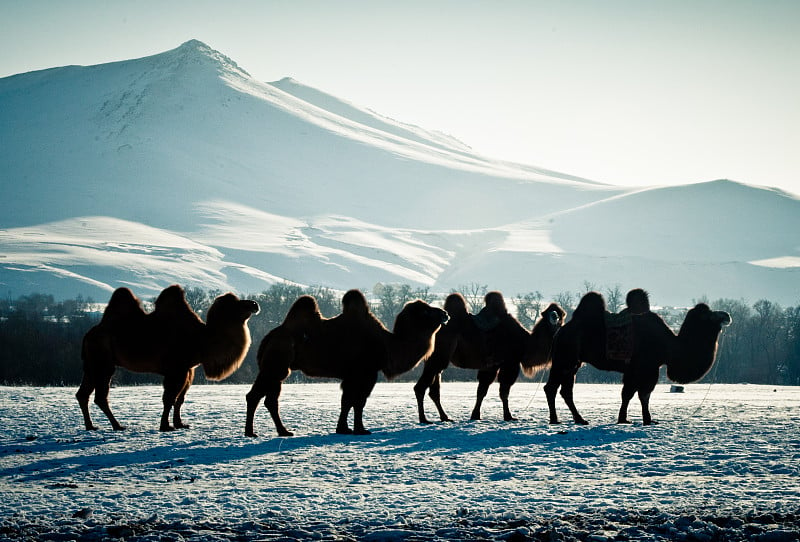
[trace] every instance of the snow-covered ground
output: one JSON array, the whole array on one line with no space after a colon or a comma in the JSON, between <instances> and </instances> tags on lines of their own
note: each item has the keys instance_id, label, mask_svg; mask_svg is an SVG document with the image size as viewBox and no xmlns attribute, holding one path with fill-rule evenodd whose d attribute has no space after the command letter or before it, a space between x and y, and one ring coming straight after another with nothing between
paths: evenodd
<instances>
[{"instance_id":1,"label":"snow-covered ground","mask_svg":"<svg viewBox=\"0 0 800 542\"><path fill-rule=\"evenodd\" d=\"M282 415L297 437L277 438L265 408L256 413L257 440L243 437L246 385L193 386L183 416L193 426L188 430L159 434L160 387L112 388L111 404L128 431L115 433L93 405L100 432L84 432L72 388L2 387L0 393L3 430L0 436L0 539L79 540L123 539L128 540L501 540L798 540L800 523L800 388L746 385L695 384L678 394L661 384L650 402L658 426L615 425L619 386L577 384L575 399L591 426L548 425L541 383L518 383L512 390L512 406L520 421L504 424L494 387L484 406L484 421L467 422L476 387L471 383L444 383L443 402L456 423L418 425L412 384L378 384L367 405L365 421L374 434L364 437L333 435L340 396L336 384L295 384L284 386ZM631 417L638 420L638 405L632 404Z\"/></svg>"}]
</instances>

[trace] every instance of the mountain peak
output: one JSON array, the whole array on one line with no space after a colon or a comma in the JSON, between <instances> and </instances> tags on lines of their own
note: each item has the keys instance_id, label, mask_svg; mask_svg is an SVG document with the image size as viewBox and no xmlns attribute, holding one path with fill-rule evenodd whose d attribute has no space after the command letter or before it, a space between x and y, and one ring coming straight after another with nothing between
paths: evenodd
<instances>
[{"instance_id":1,"label":"mountain peak","mask_svg":"<svg viewBox=\"0 0 800 542\"><path fill-rule=\"evenodd\" d=\"M181 50L189 50L208 51L212 50L208 45L201 41L196 39L190 39L182 44L176 49Z\"/></svg>"},{"instance_id":2,"label":"mountain peak","mask_svg":"<svg viewBox=\"0 0 800 542\"><path fill-rule=\"evenodd\" d=\"M213 67L219 71L227 71L250 77L249 73L243 69L233 60L199 40L195 39L190 39L171 51L167 51L164 55L171 57L182 64L201 64Z\"/></svg>"}]
</instances>

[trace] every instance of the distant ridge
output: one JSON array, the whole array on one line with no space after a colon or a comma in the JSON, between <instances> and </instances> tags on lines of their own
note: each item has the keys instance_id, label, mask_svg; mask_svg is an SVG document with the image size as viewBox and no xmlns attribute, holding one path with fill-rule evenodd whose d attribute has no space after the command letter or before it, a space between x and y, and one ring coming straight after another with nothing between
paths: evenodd
<instances>
[{"instance_id":1,"label":"distant ridge","mask_svg":"<svg viewBox=\"0 0 800 542\"><path fill-rule=\"evenodd\" d=\"M428 131L416 126L401 123L362 108L313 88L304 85L289 76L270 84L296 97L316 106L369 127L425 144L431 145L458 152L471 152L470 148L462 142L450 136L437 132Z\"/></svg>"}]
</instances>

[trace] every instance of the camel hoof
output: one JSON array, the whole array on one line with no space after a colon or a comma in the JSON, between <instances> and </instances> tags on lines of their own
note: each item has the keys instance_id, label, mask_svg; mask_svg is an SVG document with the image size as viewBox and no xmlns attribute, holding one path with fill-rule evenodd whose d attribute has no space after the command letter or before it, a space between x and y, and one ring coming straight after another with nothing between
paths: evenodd
<instances>
[{"instance_id":1,"label":"camel hoof","mask_svg":"<svg viewBox=\"0 0 800 542\"><path fill-rule=\"evenodd\" d=\"M359 428L361 429L354 430L352 433L355 435L370 435L373 433L372 432L364 428Z\"/></svg>"},{"instance_id":2,"label":"camel hoof","mask_svg":"<svg viewBox=\"0 0 800 542\"><path fill-rule=\"evenodd\" d=\"M622 425L629 425L633 423L630 420L626 419L619 419L617 422L617 424Z\"/></svg>"},{"instance_id":3,"label":"camel hoof","mask_svg":"<svg viewBox=\"0 0 800 542\"><path fill-rule=\"evenodd\" d=\"M92 425L90 426L88 425L84 428L88 431L95 431L99 430L99 427L97 426Z\"/></svg>"},{"instance_id":4,"label":"camel hoof","mask_svg":"<svg viewBox=\"0 0 800 542\"><path fill-rule=\"evenodd\" d=\"M589 425L589 422L584 419L581 418L574 421L578 425L582 425L586 426Z\"/></svg>"},{"instance_id":5,"label":"camel hoof","mask_svg":"<svg viewBox=\"0 0 800 542\"><path fill-rule=\"evenodd\" d=\"M253 438L257 438L258 436L259 435L252 431L245 431L245 436L248 437Z\"/></svg>"},{"instance_id":6,"label":"camel hoof","mask_svg":"<svg viewBox=\"0 0 800 542\"><path fill-rule=\"evenodd\" d=\"M353 434L353 430L348 427L337 427L336 430L336 434L345 435L351 435Z\"/></svg>"},{"instance_id":7,"label":"camel hoof","mask_svg":"<svg viewBox=\"0 0 800 542\"><path fill-rule=\"evenodd\" d=\"M294 433L285 429L283 429L278 431L278 435L282 437L290 437L294 436Z\"/></svg>"},{"instance_id":8,"label":"camel hoof","mask_svg":"<svg viewBox=\"0 0 800 542\"><path fill-rule=\"evenodd\" d=\"M658 423L658 422L654 420L651 420L647 422L643 422L643 425L647 426L648 425L657 425Z\"/></svg>"},{"instance_id":9,"label":"camel hoof","mask_svg":"<svg viewBox=\"0 0 800 542\"><path fill-rule=\"evenodd\" d=\"M509 422L514 422L519 420L516 417L512 416L506 416L508 417L504 417L504 421Z\"/></svg>"},{"instance_id":10,"label":"camel hoof","mask_svg":"<svg viewBox=\"0 0 800 542\"><path fill-rule=\"evenodd\" d=\"M115 426L112 428L116 431L124 431L126 430L126 426L118 425L116 426Z\"/></svg>"},{"instance_id":11,"label":"camel hoof","mask_svg":"<svg viewBox=\"0 0 800 542\"><path fill-rule=\"evenodd\" d=\"M167 426L161 426L159 430L159 431L164 432L171 432L176 430L176 428L170 425L165 425Z\"/></svg>"},{"instance_id":12,"label":"camel hoof","mask_svg":"<svg viewBox=\"0 0 800 542\"><path fill-rule=\"evenodd\" d=\"M419 422L420 424L427 425L431 425L434 423L427 419L420 419Z\"/></svg>"}]
</instances>

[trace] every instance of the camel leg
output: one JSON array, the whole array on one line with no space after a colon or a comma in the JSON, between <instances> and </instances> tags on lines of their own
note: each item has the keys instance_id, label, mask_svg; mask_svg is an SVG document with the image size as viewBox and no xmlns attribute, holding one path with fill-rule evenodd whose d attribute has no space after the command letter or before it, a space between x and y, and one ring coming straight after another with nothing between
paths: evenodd
<instances>
[{"instance_id":1,"label":"camel leg","mask_svg":"<svg viewBox=\"0 0 800 542\"><path fill-rule=\"evenodd\" d=\"M282 380L273 380L268 383L266 390L265 406L267 407L279 436L287 437L294 436L294 433L288 430L283 424L280 416L279 399L282 389ZM252 415L249 419L251 432L252 432ZM256 436L254 434L250 436Z\"/></svg>"},{"instance_id":2,"label":"camel leg","mask_svg":"<svg viewBox=\"0 0 800 542\"><path fill-rule=\"evenodd\" d=\"M89 409L89 400L95 388L95 384L91 375L84 371L81 384L76 394L76 398L79 404L83 417L86 430L98 430L98 427L93 424Z\"/></svg>"},{"instance_id":3,"label":"camel leg","mask_svg":"<svg viewBox=\"0 0 800 542\"><path fill-rule=\"evenodd\" d=\"M625 382L623 382L623 386L621 394L621 406L619 411L617 423L620 424L629 424L631 423L627 417L627 413L629 404L636 392L635 386Z\"/></svg>"},{"instance_id":4,"label":"camel leg","mask_svg":"<svg viewBox=\"0 0 800 542\"><path fill-rule=\"evenodd\" d=\"M481 419L481 408L483 400L486 396L489 388L496 378L498 371L497 367L491 369L479 371L477 376L478 380L478 387L476 397L476 402L471 415L470 419L474 421Z\"/></svg>"},{"instance_id":5,"label":"camel leg","mask_svg":"<svg viewBox=\"0 0 800 542\"><path fill-rule=\"evenodd\" d=\"M425 362L422 373L414 388L418 409L419 419L419 423L426 424L432 423L427 418L424 411L424 400L426 390L429 390L430 396L437 408L441 421L450 421L450 419L444 411L441 405L440 398L440 391L441 373L447 366L449 362L446 356L442 355L439 351L434 351L433 355Z\"/></svg>"},{"instance_id":6,"label":"camel leg","mask_svg":"<svg viewBox=\"0 0 800 542\"><path fill-rule=\"evenodd\" d=\"M556 402L556 398L560 385L555 375L554 371L551 370L544 388L543 388L546 396L549 412L549 424L558 424L560 423L556 409L555 402Z\"/></svg>"},{"instance_id":7,"label":"camel leg","mask_svg":"<svg viewBox=\"0 0 800 542\"><path fill-rule=\"evenodd\" d=\"M425 393L432 385L437 375L429 359L424 365L423 371L414 388L418 409L419 423L424 424L428 424L432 423L427 418L424 409L424 403Z\"/></svg>"},{"instance_id":8,"label":"camel leg","mask_svg":"<svg viewBox=\"0 0 800 542\"><path fill-rule=\"evenodd\" d=\"M246 395L246 413L245 436L254 437L258 436L254 431L254 417L260 401L267 393L266 389L267 383L262 377L260 371L250 390Z\"/></svg>"},{"instance_id":9,"label":"camel leg","mask_svg":"<svg viewBox=\"0 0 800 542\"><path fill-rule=\"evenodd\" d=\"M358 392L354 400L353 407L354 414L353 433L359 435L368 435L372 433L364 427L363 420L363 412L366 402L374 387L377 381L377 373L373 373L371 378L363 380L358 388Z\"/></svg>"},{"instance_id":10,"label":"camel leg","mask_svg":"<svg viewBox=\"0 0 800 542\"><path fill-rule=\"evenodd\" d=\"M547 382L544 387L548 405L550 418L550 424L559 424L555 403L559 388L575 419L577 412L572 401L572 389L577 371L580 366L578 348L575 343L577 338L574 334L570 334L565 327L556 335L552 350L552 363Z\"/></svg>"},{"instance_id":11,"label":"camel leg","mask_svg":"<svg viewBox=\"0 0 800 542\"><path fill-rule=\"evenodd\" d=\"M349 412L353 407L351 394L343 390L341 401L341 406L339 418L337 422L336 433L339 434L352 434L353 430L349 426L348 420Z\"/></svg>"},{"instance_id":12,"label":"camel leg","mask_svg":"<svg viewBox=\"0 0 800 542\"><path fill-rule=\"evenodd\" d=\"M166 374L162 385L164 390L162 397L163 408L159 431L172 431L176 428L170 424L170 413L175 405L178 397L185 386L190 371Z\"/></svg>"},{"instance_id":13,"label":"camel leg","mask_svg":"<svg viewBox=\"0 0 800 542\"><path fill-rule=\"evenodd\" d=\"M265 375L265 373L260 371L250 390L246 396L247 408L245 435L251 437L258 437L254 430L254 415L260 401L264 398L265 405L269 411L279 436L293 436L293 433L284 426L280 417L279 406L279 399L282 388L282 379L271 378ZM288 370L286 375L288 378Z\"/></svg>"},{"instance_id":14,"label":"camel leg","mask_svg":"<svg viewBox=\"0 0 800 542\"><path fill-rule=\"evenodd\" d=\"M651 394L655 388L658 381L659 373L657 366L646 370L640 380L640 384L638 394L642 409L643 425L651 425L657 423L652 419L649 408L649 402Z\"/></svg>"},{"instance_id":15,"label":"camel leg","mask_svg":"<svg viewBox=\"0 0 800 542\"><path fill-rule=\"evenodd\" d=\"M440 421L445 422L451 422L452 420L445 412L441 403L441 398L440 394L441 388L441 373L438 373L436 376L429 389L429 396L434 403L439 413Z\"/></svg>"},{"instance_id":16,"label":"camel leg","mask_svg":"<svg viewBox=\"0 0 800 542\"><path fill-rule=\"evenodd\" d=\"M368 375L362 375L362 377L357 379L347 379L342 382L342 393L341 410L336 431L339 434L350 434L365 435L372 434L364 427L363 420L363 412L367 399L371 392L377 380L377 373L372 372ZM348 421L349 411L352 409L354 413L353 430L349 428Z\"/></svg>"},{"instance_id":17,"label":"camel leg","mask_svg":"<svg viewBox=\"0 0 800 542\"><path fill-rule=\"evenodd\" d=\"M89 409L89 400L93 391L95 395L95 403L104 413L115 430L122 430L126 429L116 420L111 411L108 401L111 380L115 371L113 356L104 334L98 327L93 327L83 339L81 356L84 368L81 385L75 395L81 410L86 430L95 430L99 428L93 424Z\"/></svg>"},{"instance_id":18,"label":"camel leg","mask_svg":"<svg viewBox=\"0 0 800 542\"><path fill-rule=\"evenodd\" d=\"M651 391L639 390L638 395L641 403L642 411L643 425L651 425L657 423L652 419L649 408L649 402Z\"/></svg>"},{"instance_id":19,"label":"camel leg","mask_svg":"<svg viewBox=\"0 0 800 542\"><path fill-rule=\"evenodd\" d=\"M574 376L568 381L564 381L562 384L560 393L568 407L573 417L574 423L581 425L588 425L588 423L579 413L574 403L573 396L574 380Z\"/></svg>"},{"instance_id":20,"label":"camel leg","mask_svg":"<svg viewBox=\"0 0 800 542\"><path fill-rule=\"evenodd\" d=\"M173 410L173 425L176 429L181 428L189 428L189 425L182 422L181 415L181 408L185 400L186 395L193 382L195 372L195 368L191 368L187 374L183 387L179 392L176 398Z\"/></svg>"},{"instance_id":21,"label":"camel leg","mask_svg":"<svg viewBox=\"0 0 800 542\"><path fill-rule=\"evenodd\" d=\"M515 383L519 376L520 368L518 363L501 365L498 378L500 389L499 395L503 406L504 418L505 421L517 421L510 411L509 402L510 388Z\"/></svg>"},{"instance_id":22,"label":"camel leg","mask_svg":"<svg viewBox=\"0 0 800 542\"><path fill-rule=\"evenodd\" d=\"M125 430L125 427L118 422L111 411L108 399L112 375L101 376L96 380L95 397L95 403L107 417L114 430Z\"/></svg>"},{"instance_id":23,"label":"camel leg","mask_svg":"<svg viewBox=\"0 0 800 542\"><path fill-rule=\"evenodd\" d=\"M544 388L550 415L550 424L558 424L560 423L556 409L556 397L559 391L562 397L569 408L576 423L586 425L587 423L578 413L573 401L572 395L577 369L569 371L558 370L552 367Z\"/></svg>"}]
</instances>

